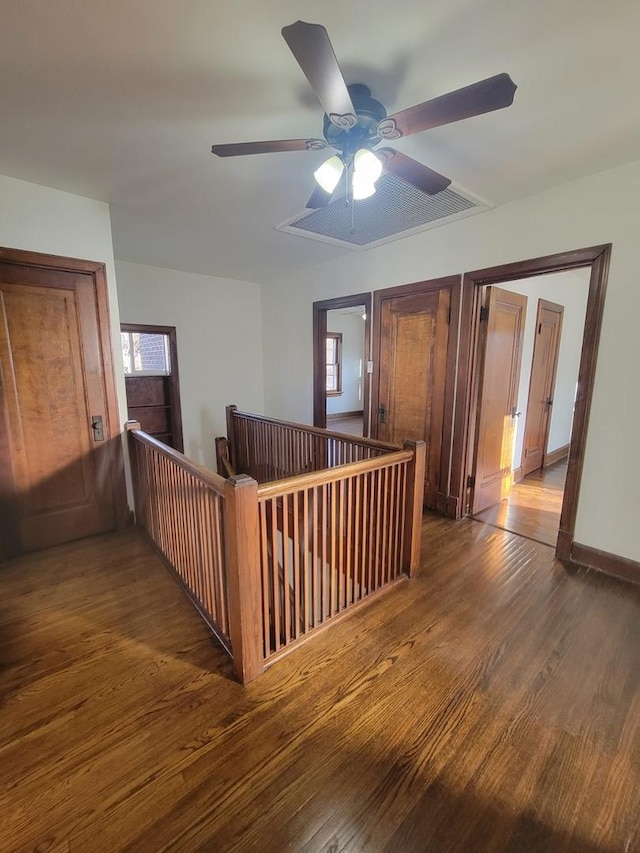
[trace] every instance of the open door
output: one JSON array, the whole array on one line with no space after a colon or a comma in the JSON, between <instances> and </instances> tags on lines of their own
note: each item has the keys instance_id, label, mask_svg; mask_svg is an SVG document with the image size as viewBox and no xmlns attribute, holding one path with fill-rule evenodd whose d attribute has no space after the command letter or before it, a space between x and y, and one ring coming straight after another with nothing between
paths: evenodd
<instances>
[{"instance_id":1,"label":"open door","mask_svg":"<svg viewBox=\"0 0 640 853\"><path fill-rule=\"evenodd\" d=\"M516 421L519 414L517 404L527 297L491 286L487 290L485 303L481 317L480 369L474 471L472 482L473 493L471 505L473 515L507 497L512 484L512 460Z\"/></svg>"},{"instance_id":2,"label":"open door","mask_svg":"<svg viewBox=\"0 0 640 853\"><path fill-rule=\"evenodd\" d=\"M549 433L556 378L564 310L563 306L543 299L539 299L526 417L522 458L522 477L543 467Z\"/></svg>"}]
</instances>

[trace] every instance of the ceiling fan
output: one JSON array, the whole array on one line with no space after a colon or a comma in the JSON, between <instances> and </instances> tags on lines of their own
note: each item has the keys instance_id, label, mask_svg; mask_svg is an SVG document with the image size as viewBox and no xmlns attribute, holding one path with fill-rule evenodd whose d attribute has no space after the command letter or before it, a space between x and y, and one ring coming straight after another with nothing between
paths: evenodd
<instances>
[{"instance_id":1,"label":"ceiling fan","mask_svg":"<svg viewBox=\"0 0 640 853\"><path fill-rule=\"evenodd\" d=\"M323 139L314 138L213 145L212 153L222 157L274 152L333 148L338 152L323 163L314 173L318 186L307 203L307 208L319 208L329 204L337 190L341 177L345 175L345 195L357 200L367 198L375 192L375 183L383 172L392 173L428 194L435 195L448 187L451 180L391 147L376 148L381 143L512 105L516 86L507 73L502 73L401 111L389 116L381 103L371 97L370 89L362 84L346 84L326 29L320 25L298 21L282 29L282 35L324 108Z\"/></svg>"}]
</instances>

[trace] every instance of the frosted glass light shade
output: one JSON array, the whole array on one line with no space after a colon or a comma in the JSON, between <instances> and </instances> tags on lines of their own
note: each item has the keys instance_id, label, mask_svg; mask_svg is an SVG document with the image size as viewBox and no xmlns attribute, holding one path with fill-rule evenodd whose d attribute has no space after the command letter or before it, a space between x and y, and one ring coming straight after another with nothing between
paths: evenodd
<instances>
[{"instance_id":1,"label":"frosted glass light shade","mask_svg":"<svg viewBox=\"0 0 640 853\"><path fill-rule=\"evenodd\" d=\"M382 163L373 152L365 148L361 148L354 154L354 187L356 180L366 182L374 185L382 173Z\"/></svg>"},{"instance_id":2,"label":"frosted glass light shade","mask_svg":"<svg viewBox=\"0 0 640 853\"><path fill-rule=\"evenodd\" d=\"M361 178L356 171L354 175L352 184L353 196L354 200L361 200L371 197L375 192L375 184L371 181Z\"/></svg>"},{"instance_id":3,"label":"frosted glass light shade","mask_svg":"<svg viewBox=\"0 0 640 853\"><path fill-rule=\"evenodd\" d=\"M320 187L328 193L333 193L336 187L344 169L343 162L336 154L323 163L314 173L314 177Z\"/></svg>"}]
</instances>

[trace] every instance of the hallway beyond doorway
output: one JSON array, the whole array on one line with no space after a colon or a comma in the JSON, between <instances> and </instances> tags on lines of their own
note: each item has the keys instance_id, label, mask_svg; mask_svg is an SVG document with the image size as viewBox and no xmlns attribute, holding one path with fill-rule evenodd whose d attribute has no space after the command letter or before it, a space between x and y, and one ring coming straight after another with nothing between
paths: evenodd
<instances>
[{"instance_id":1,"label":"hallway beyond doorway","mask_svg":"<svg viewBox=\"0 0 640 853\"><path fill-rule=\"evenodd\" d=\"M545 469L538 469L513 486L509 497L473 516L474 519L523 536L547 545L555 547L558 532L567 468L566 458Z\"/></svg>"}]
</instances>

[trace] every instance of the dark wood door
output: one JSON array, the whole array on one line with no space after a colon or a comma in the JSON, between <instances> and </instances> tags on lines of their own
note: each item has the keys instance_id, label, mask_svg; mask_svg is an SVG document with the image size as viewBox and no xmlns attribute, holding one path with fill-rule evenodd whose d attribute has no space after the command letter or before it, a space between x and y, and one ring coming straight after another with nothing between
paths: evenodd
<instances>
[{"instance_id":1,"label":"dark wood door","mask_svg":"<svg viewBox=\"0 0 640 853\"><path fill-rule=\"evenodd\" d=\"M445 391L450 328L449 317L451 290L445 287L427 292L410 293L381 299L378 321L379 354L376 360L374 380L376 387L374 421L377 438L400 445L407 439L425 440L427 447L424 500L426 506L437 507L441 476Z\"/></svg>"},{"instance_id":2,"label":"dark wood door","mask_svg":"<svg viewBox=\"0 0 640 853\"><path fill-rule=\"evenodd\" d=\"M481 367L478 402L475 465L472 504L472 513L476 513L508 496L512 483L512 461L521 360L527 296L488 286L481 328L480 344L481 352Z\"/></svg>"},{"instance_id":3,"label":"dark wood door","mask_svg":"<svg viewBox=\"0 0 640 853\"><path fill-rule=\"evenodd\" d=\"M522 463L522 476L543 467L547 446L556 378L564 309L562 305L539 299L538 304L537 322L534 344L523 444Z\"/></svg>"},{"instance_id":4,"label":"dark wood door","mask_svg":"<svg viewBox=\"0 0 640 853\"><path fill-rule=\"evenodd\" d=\"M0 403L4 440L0 445L2 480L2 518L0 522L0 553L8 555L35 550L108 530L116 527L111 436L95 288L93 275L4 263L0 263L0 367L2 375ZM102 429L93 422L100 417Z\"/></svg>"}]
</instances>

